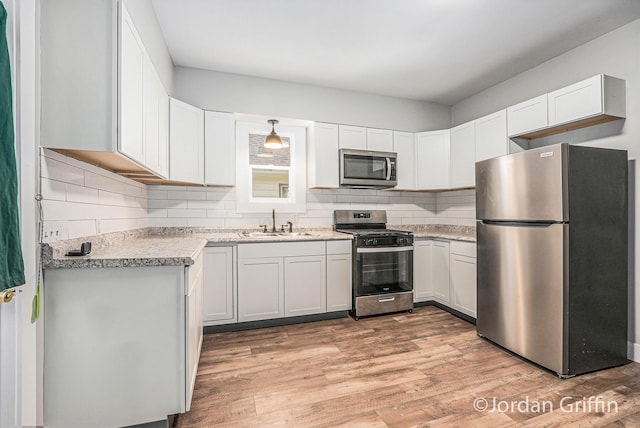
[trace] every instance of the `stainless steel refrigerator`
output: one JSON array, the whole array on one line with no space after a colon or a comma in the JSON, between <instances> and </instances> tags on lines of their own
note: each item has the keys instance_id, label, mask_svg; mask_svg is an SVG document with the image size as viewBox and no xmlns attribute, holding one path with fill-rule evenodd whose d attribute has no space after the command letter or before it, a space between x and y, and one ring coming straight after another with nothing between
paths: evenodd
<instances>
[{"instance_id":1,"label":"stainless steel refrigerator","mask_svg":"<svg viewBox=\"0 0 640 428\"><path fill-rule=\"evenodd\" d=\"M624 364L627 360L627 256L628 252L627 151L559 144L495 158L476 163L477 262L477 330L479 335L564 377Z\"/></svg>"}]
</instances>

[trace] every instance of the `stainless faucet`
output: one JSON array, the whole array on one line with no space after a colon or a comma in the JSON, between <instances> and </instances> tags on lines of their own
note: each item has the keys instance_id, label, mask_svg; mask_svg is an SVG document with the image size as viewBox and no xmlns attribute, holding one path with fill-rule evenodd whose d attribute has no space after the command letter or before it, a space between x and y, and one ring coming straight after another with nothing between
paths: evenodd
<instances>
[{"instance_id":1,"label":"stainless faucet","mask_svg":"<svg viewBox=\"0 0 640 428\"><path fill-rule=\"evenodd\" d=\"M275 219L275 209L272 209L272 233L274 233L276 232Z\"/></svg>"}]
</instances>

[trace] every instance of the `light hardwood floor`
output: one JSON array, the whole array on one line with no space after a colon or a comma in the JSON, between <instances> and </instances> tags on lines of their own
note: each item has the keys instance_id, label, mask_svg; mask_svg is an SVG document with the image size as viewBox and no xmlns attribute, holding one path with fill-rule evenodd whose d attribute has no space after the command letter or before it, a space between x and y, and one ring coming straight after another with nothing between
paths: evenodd
<instances>
[{"instance_id":1,"label":"light hardwood floor","mask_svg":"<svg viewBox=\"0 0 640 428\"><path fill-rule=\"evenodd\" d=\"M430 306L415 309L414 314L402 313L361 319L357 322L349 318L238 332L211 334L205 336L191 411L177 418L177 427L408 427L453 426L457 427L540 426L640 426L640 364L632 362L624 366L563 380L550 373L506 352L477 336L475 326L437 308ZM475 411L474 405L488 404L486 411Z\"/></svg>"}]
</instances>

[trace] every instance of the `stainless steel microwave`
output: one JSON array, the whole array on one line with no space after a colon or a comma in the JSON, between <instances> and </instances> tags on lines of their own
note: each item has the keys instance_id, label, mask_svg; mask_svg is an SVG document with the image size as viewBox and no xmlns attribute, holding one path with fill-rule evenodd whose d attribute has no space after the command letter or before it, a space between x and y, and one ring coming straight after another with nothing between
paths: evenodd
<instances>
[{"instance_id":1,"label":"stainless steel microwave","mask_svg":"<svg viewBox=\"0 0 640 428\"><path fill-rule=\"evenodd\" d=\"M347 149L339 149L340 171L340 187L365 188L385 188L397 186L396 170L397 160L397 154L392 152L384 152Z\"/></svg>"}]
</instances>

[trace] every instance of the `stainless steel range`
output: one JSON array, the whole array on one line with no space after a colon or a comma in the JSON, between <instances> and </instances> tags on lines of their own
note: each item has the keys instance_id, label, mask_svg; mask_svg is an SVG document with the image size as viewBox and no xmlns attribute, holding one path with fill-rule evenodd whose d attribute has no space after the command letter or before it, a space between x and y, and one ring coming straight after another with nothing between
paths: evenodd
<instances>
[{"instance_id":1,"label":"stainless steel range","mask_svg":"<svg viewBox=\"0 0 640 428\"><path fill-rule=\"evenodd\" d=\"M336 231L354 235L353 248L353 309L350 314L357 320L363 316L402 311L413 311L413 233L406 231L386 229L387 220L386 211L380 210L355 211L349 210L335 210L334 215L334 223Z\"/></svg>"}]
</instances>

